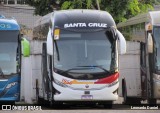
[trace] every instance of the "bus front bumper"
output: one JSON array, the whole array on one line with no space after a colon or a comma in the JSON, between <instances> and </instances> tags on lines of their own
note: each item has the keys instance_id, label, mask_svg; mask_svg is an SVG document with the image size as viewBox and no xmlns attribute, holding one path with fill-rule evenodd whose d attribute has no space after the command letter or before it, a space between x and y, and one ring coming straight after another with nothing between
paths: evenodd
<instances>
[{"instance_id":1,"label":"bus front bumper","mask_svg":"<svg viewBox=\"0 0 160 113\"><path fill-rule=\"evenodd\" d=\"M118 83L110 87L106 87L102 89L98 90L88 90L87 91L89 91L89 94L85 94L85 92L86 90L75 90L69 88L65 88L58 85L54 83L54 88L60 93L55 94L54 96L54 100L57 101L115 101L119 98L118 97L117 91L119 86L119 81Z\"/></svg>"}]
</instances>

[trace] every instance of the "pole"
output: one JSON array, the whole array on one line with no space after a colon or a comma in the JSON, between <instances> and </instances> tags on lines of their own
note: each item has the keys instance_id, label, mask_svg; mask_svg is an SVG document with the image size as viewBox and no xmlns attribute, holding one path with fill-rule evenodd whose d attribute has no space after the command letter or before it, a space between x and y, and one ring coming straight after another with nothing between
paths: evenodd
<instances>
[{"instance_id":1,"label":"pole","mask_svg":"<svg viewBox=\"0 0 160 113\"><path fill-rule=\"evenodd\" d=\"M96 0L96 2L98 10L100 10L99 1L100 0Z\"/></svg>"},{"instance_id":2,"label":"pole","mask_svg":"<svg viewBox=\"0 0 160 113\"><path fill-rule=\"evenodd\" d=\"M14 3L15 4L17 4L17 0L15 0Z\"/></svg>"}]
</instances>

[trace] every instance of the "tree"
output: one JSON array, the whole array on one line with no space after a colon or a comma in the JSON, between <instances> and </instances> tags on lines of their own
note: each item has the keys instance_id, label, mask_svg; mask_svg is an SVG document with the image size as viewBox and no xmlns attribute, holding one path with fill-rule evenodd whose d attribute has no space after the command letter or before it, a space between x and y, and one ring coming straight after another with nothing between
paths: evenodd
<instances>
[{"instance_id":1,"label":"tree","mask_svg":"<svg viewBox=\"0 0 160 113\"><path fill-rule=\"evenodd\" d=\"M49 13L50 12L51 12L56 9L59 10L62 5L65 1L66 0L26 0L26 4L30 4L28 5L35 7L35 15L38 15L43 16Z\"/></svg>"},{"instance_id":2,"label":"tree","mask_svg":"<svg viewBox=\"0 0 160 113\"><path fill-rule=\"evenodd\" d=\"M108 11L113 17L116 22L117 23L123 21L140 13L147 12L149 8L149 10L153 9L152 5L155 3L155 0L119 0L98 0L99 1L99 5L101 10ZM41 15L42 16L48 13L53 11L55 9L91 9L97 9L97 0L30 0L26 0L26 4L27 3L30 5L35 7L35 14Z\"/></svg>"},{"instance_id":3,"label":"tree","mask_svg":"<svg viewBox=\"0 0 160 113\"><path fill-rule=\"evenodd\" d=\"M155 0L155 4L158 5L160 5L160 0Z\"/></svg>"},{"instance_id":4,"label":"tree","mask_svg":"<svg viewBox=\"0 0 160 113\"><path fill-rule=\"evenodd\" d=\"M128 9L126 13L125 18L127 18L127 19L132 17L141 13L144 13L150 10L153 10L153 4L155 3L154 0L133 0L129 2Z\"/></svg>"},{"instance_id":5,"label":"tree","mask_svg":"<svg viewBox=\"0 0 160 113\"><path fill-rule=\"evenodd\" d=\"M113 17L116 22L117 23L123 21L140 13L147 12L148 10L152 10L153 8L152 6L155 0L120 0L99 0L100 8L102 10L108 11ZM62 4L61 9L68 9L85 8L90 9L90 8L94 9L98 9L97 8L96 0L67 0Z\"/></svg>"}]
</instances>

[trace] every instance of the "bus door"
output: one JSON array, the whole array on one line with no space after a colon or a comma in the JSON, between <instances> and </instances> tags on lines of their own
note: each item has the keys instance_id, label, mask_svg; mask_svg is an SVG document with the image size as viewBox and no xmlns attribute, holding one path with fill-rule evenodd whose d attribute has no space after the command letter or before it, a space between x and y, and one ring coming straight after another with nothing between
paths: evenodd
<instances>
[{"instance_id":1,"label":"bus door","mask_svg":"<svg viewBox=\"0 0 160 113\"><path fill-rule=\"evenodd\" d=\"M146 44L142 42L141 42L140 46L141 44L140 52L141 50L140 57L141 71L141 89L142 93L141 91L142 97L142 98L146 98L147 96L147 81L146 83L147 79L146 66L146 59L145 61L146 57L146 46L145 48Z\"/></svg>"}]
</instances>

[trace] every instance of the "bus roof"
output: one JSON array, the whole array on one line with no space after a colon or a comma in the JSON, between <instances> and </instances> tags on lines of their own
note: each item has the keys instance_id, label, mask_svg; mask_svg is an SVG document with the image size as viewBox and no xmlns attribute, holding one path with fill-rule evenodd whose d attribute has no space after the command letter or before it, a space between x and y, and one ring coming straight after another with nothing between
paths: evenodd
<instances>
[{"instance_id":1,"label":"bus roof","mask_svg":"<svg viewBox=\"0 0 160 113\"><path fill-rule=\"evenodd\" d=\"M55 11L44 16L37 21L34 27L36 27L40 25L42 25L49 22L52 22L52 25L54 25L54 27L62 28L66 28L65 27L64 25L68 24L72 25L78 23L87 23L85 24L92 23L102 23L107 24L107 27L114 26L116 25L112 17L108 12L104 11L96 10L80 9L74 9L70 10L65 10ZM73 29L71 30L78 28L84 28L84 26L77 25L77 26L68 27L67 29ZM95 28L93 25L92 28ZM102 26L97 26L100 27ZM87 28L86 26L85 28Z\"/></svg>"},{"instance_id":2,"label":"bus roof","mask_svg":"<svg viewBox=\"0 0 160 113\"><path fill-rule=\"evenodd\" d=\"M160 11L149 11L151 12L141 14L136 16L129 19L125 22L122 22L118 24L117 25L118 28L122 27L127 26L133 25L146 22L151 22L152 25L155 25L160 24Z\"/></svg>"},{"instance_id":3,"label":"bus roof","mask_svg":"<svg viewBox=\"0 0 160 113\"><path fill-rule=\"evenodd\" d=\"M53 19L52 23L54 23L55 27L65 28L69 29L84 28L84 27L86 28L90 27L88 28L99 28L103 26L90 26L92 27L86 26L87 27L83 26L79 25L79 26L75 23L87 23L85 24L92 23L102 23L107 24L107 27L114 26L115 26L115 23L112 17L109 13L105 11L93 10L80 9L78 10L68 10L56 11L53 16L52 21Z\"/></svg>"},{"instance_id":4,"label":"bus roof","mask_svg":"<svg viewBox=\"0 0 160 113\"><path fill-rule=\"evenodd\" d=\"M112 17L108 12L104 11L97 10L79 9L73 9L71 10L65 10L55 11L46 15L42 17L38 20L36 22L33 29L33 39L40 39L44 40L48 37L47 36L49 29L49 27L53 29L54 28L64 29L79 32L93 32L97 30L102 30L100 29L106 28L112 26L116 27L116 25L113 18Z\"/></svg>"},{"instance_id":5,"label":"bus roof","mask_svg":"<svg viewBox=\"0 0 160 113\"><path fill-rule=\"evenodd\" d=\"M12 19L0 18L0 30L20 30L20 26L18 24L16 20Z\"/></svg>"}]
</instances>

